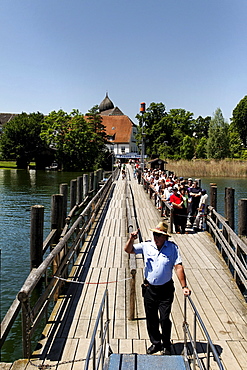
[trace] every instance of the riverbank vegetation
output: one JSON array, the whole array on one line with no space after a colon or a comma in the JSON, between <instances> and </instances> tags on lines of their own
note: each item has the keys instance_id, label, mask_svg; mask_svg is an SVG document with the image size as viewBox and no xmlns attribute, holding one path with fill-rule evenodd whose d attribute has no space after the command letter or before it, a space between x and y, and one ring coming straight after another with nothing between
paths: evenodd
<instances>
[{"instance_id":1,"label":"riverbank vegetation","mask_svg":"<svg viewBox=\"0 0 247 370\"><path fill-rule=\"evenodd\" d=\"M134 139L138 147L145 147L145 153L149 159L159 158L167 160L175 160L174 167L183 162L175 162L181 160L194 160L189 166L190 171L195 167L196 174L206 173L217 176L246 176L245 167L240 160L247 160L247 94L234 109L230 124L225 120L220 108L216 109L212 117L194 117L193 113L182 109L171 109L168 113L164 104L152 102L146 110L142 107L142 111L136 117L139 122L137 126L137 133ZM38 112L29 114L25 113L16 116L10 121L4 125L0 139L0 159L11 160L16 160L17 168L26 168L34 160L37 169L44 169L49 166L55 161L60 169L68 171L91 171L100 168L107 170L111 169L112 159L112 154L107 147L108 140L105 128L102 124L102 118L99 111L99 107L95 106L84 115L77 110L67 113L61 110L52 112L46 116ZM209 166L207 160L219 161L227 158L240 161L238 165L234 163L229 170L230 163L212 162ZM196 160L203 160L200 164Z\"/></svg>"},{"instance_id":2,"label":"riverbank vegetation","mask_svg":"<svg viewBox=\"0 0 247 370\"><path fill-rule=\"evenodd\" d=\"M14 161L0 161L0 169L16 169L17 167L16 162Z\"/></svg>"},{"instance_id":3,"label":"riverbank vegetation","mask_svg":"<svg viewBox=\"0 0 247 370\"><path fill-rule=\"evenodd\" d=\"M47 117L40 113L33 113L29 114L25 113L16 116L3 127L3 132L0 138L0 155L1 159L16 161L17 168L22 169L26 169L30 162L35 162L36 169L44 169L49 166L54 162L58 163L58 168L67 171L91 171L102 167L106 169L108 162L111 164L111 159L110 154L106 146L107 141L104 127L101 123L102 119L100 115L97 107L93 107L85 116L77 110L74 110L69 114L61 110L57 112L53 111Z\"/></svg>"},{"instance_id":4,"label":"riverbank vegetation","mask_svg":"<svg viewBox=\"0 0 247 370\"><path fill-rule=\"evenodd\" d=\"M144 140L146 153L149 158L176 159L174 160L184 159L188 160L195 159L213 159L218 160L226 158L239 159L247 159L247 94L239 103L233 111L230 125L224 118L220 108L216 109L212 117L200 117L194 118L193 113L182 109L172 109L167 113L164 103L151 103L147 109L136 116L139 122L136 138L138 146Z\"/></svg>"},{"instance_id":5,"label":"riverbank vegetation","mask_svg":"<svg viewBox=\"0 0 247 370\"><path fill-rule=\"evenodd\" d=\"M182 160L176 161L172 160L168 160L167 169L173 172L179 176L196 178L201 177L247 177L247 160L235 160L225 159L223 160Z\"/></svg>"}]
</instances>

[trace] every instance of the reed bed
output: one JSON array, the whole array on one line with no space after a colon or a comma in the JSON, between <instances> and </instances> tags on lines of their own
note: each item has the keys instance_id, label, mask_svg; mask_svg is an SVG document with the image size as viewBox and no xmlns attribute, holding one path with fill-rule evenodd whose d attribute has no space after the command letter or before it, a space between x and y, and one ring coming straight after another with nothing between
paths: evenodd
<instances>
[{"instance_id":1,"label":"reed bed","mask_svg":"<svg viewBox=\"0 0 247 370\"><path fill-rule=\"evenodd\" d=\"M167 169L174 172L174 173L184 177L240 177L242 178L247 177L247 161L241 160L232 160L228 159L220 160L190 160L192 161L182 160L176 161L167 159Z\"/></svg>"}]
</instances>

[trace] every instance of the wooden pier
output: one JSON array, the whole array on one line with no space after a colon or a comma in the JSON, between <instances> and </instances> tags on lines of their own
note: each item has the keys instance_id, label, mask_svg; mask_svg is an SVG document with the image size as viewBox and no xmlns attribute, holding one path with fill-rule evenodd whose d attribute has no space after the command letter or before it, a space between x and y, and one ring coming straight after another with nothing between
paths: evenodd
<instances>
[{"instance_id":1,"label":"wooden pier","mask_svg":"<svg viewBox=\"0 0 247 370\"><path fill-rule=\"evenodd\" d=\"M80 253L69 277L70 283L65 283L66 290L58 300L30 362L21 359L12 364L2 364L4 370L32 370L41 365L60 370L78 370L83 368L94 325L105 288L109 290L110 326L110 345L113 353L130 354L145 354L150 344L146 329L144 308L140 288L143 278L143 262L141 256L137 256L136 291L136 309L134 321L128 319L130 307L129 298L130 283L129 256L122 250L127 239L125 187L125 181L120 178L114 183L110 198L105 203ZM242 370L247 368L247 305L210 235L206 232L191 233L183 235L173 234L171 239L179 245L181 252L189 286L192 291L192 298L226 369ZM148 195L131 174L127 180L133 191L138 222L143 240L150 239L150 227L156 226L161 220L160 212L155 208ZM182 291L176 276L174 275L176 292L172 310L172 354L181 354L183 347L183 307L184 301ZM205 338L199 330L197 335L198 347L202 357L206 354ZM218 368L212 359L210 363L212 369ZM89 243L91 248L86 249Z\"/></svg>"}]
</instances>

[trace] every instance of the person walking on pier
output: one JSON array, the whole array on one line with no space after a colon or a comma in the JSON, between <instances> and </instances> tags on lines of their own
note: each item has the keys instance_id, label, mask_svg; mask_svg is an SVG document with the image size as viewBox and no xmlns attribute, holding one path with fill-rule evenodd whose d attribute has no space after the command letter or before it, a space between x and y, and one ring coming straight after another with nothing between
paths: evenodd
<instances>
[{"instance_id":1,"label":"person walking on pier","mask_svg":"<svg viewBox=\"0 0 247 370\"><path fill-rule=\"evenodd\" d=\"M199 204L198 211L195 221L194 231L203 230L203 226L205 221L205 217L207 212L208 194L207 194L205 189L202 189L201 192L201 196Z\"/></svg>"},{"instance_id":2,"label":"person walking on pier","mask_svg":"<svg viewBox=\"0 0 247 370\"><path fill-rule=\"evenodd\" d=\"M170 318L171 308L174 296L174 284L172 279L173 267L175 270L183 290L184 295L188 296L191 292L186 283L186 278L178 247L175 243L168 241L167 225L161 221L154 229L150 229L153 233L153 241L148 241L135 244L139 230L132 232L125 246L124 250L130 254L143 254L145 267L144 272L144 282L142 285L142 291L146 316L147 331L152 344L147 350L147 354L153 354L159 351L166 355L171 354L171 322ZM161 325L161 331L160 333L159 324Z\"/></svg>"}]
</instances>

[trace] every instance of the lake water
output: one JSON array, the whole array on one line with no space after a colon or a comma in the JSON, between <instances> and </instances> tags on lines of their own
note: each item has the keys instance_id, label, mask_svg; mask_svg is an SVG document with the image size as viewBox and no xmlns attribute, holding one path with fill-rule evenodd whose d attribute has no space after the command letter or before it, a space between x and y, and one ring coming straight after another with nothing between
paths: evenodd
<instances>
[{"instance_id":1,"label":"lake water","mask_svg":"<svg viewBox=\"0 0 247 370\"><path fill-rule=\"evenodd\" d=\"M30 207L37 204L43 205L45 210L45 225L44 238L49 233L50 227L50 213L51 195L59 192L59 185L62 183L70 183L70 180L77 178L82 173L71 173L51 171L51 172L40 171L6 170L0 169L0 202L1 206L0 215L0 233L1 263L1 300L0 311L2 320L8 309L24 282L30 271L29 250L30 218ZM210 195L210 183L217 183L217 208L218 212L224 215L224 201L225 187L231 187L235 188L235 231L237 227L238 212L237 208L238 200L247 197L247 179L225 178L201 178L201 185ZM21 351L16 351L11 357L5 349L2 354L2 361L13 361L13 355L16 359L21 355Z\"/></svg>"}]
</instances>

